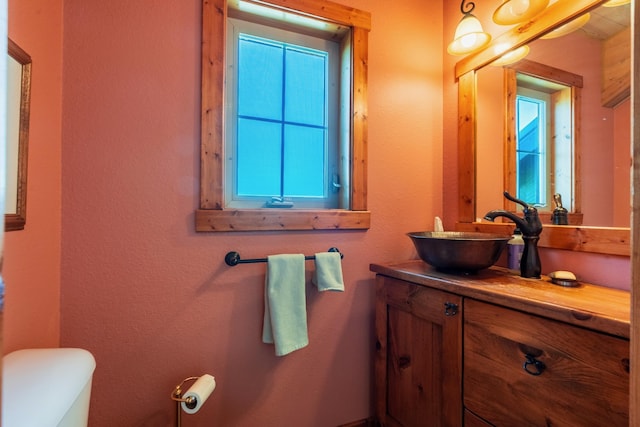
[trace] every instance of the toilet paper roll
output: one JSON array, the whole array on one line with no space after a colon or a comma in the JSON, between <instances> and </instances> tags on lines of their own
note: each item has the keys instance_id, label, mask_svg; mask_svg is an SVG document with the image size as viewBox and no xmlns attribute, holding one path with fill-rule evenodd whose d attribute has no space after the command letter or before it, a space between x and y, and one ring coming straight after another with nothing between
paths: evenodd
<instances>
[{"instance_id":1,"label":"toilet paper roll","mask_svg":"<svg viewBox=\"0 0 640 427\"><path fill-rule=\"evenodd\" d=\"M182 398L186 400L190 398L196 398L196 406L192 408L187 407L187 402L181 402L181 406L183 411L189 414L193 414L199 411L199 410L203 405L214 390L216 386L215 378L208 374L204 374L197 379L194 383L184 394Z\"/></svg>"}]
</instances>

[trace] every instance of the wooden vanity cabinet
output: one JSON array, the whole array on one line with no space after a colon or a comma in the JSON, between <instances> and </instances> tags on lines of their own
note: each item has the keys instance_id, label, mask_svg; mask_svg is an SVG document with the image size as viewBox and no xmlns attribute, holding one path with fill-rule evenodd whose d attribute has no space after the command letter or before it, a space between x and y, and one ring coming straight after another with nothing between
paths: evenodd
<instances>
[{"instance_id":1,"label":"wooden vanity cabinet","mask_svg":"<svg viewBox=\"0 0 640 427\"><path fill-rule=\"evenodd\" d=\"M501 270L489 271L474 277L457 277L437 272L421 264L408 262L389 266L372 264L371 270L376 272L376 354L375 358L376 416L379 426L427 427L440 426L467 427L512 426L565 426L569 427L628 426L629 384L629 292L587 285L580 289L562 288L542 280L523 279Z\"/></svg>"},{"instance_id":2,"label":"wooden vanity cabinet","mask_svg":"<svg viewBox=\"0 0 640 427\"><path fill-rule=\"evenodd\" d=\"M465 298L464 303L464 326L463 399L465 408L495 426L628 426L629 388L629 341L517 311Z\"/></svg>"},{"instance_id":3,"label":"wooden vanity cabinet","mask_svg":"<svg viewBox=\"0 0 640 427\"><path fill-rule=\"evenodd\" d=\"M377 338L376 347L376 415L379 425L392 427L441 426L460 427L462 422L461 379L462 321L462 300L460 296L378 275L377 280L376 325Z\"/></svg>"}]
</instances>

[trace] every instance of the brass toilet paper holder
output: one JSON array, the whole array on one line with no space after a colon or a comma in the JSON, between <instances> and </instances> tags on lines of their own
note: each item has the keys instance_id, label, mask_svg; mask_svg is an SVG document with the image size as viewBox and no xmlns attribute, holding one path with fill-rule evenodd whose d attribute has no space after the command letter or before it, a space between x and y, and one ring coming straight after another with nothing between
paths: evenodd
<instances>
[{"instance_id":1,"label":"brass toilet paper holder","mask_svg":"<svg viewBox=\"0 0 640 427\"><path fill-rule=\"evenodd\" d=\"M182 410L188 413L192 413L197 412L207 399L215 387L215 379L210 375L206 374L199 377L197 376L185 378L182 382L175 387L170 396L172 400L176 402L176 419L177 427L181 427L181 414ZM186 391L187 397L183 397L184 394L183 389L184 384L190 381L194 381L194 384ZM202 391L194 396L193 388L198 389L200 384L204 383L205 390L199 390Z\"/></svg>"}]
</instances>

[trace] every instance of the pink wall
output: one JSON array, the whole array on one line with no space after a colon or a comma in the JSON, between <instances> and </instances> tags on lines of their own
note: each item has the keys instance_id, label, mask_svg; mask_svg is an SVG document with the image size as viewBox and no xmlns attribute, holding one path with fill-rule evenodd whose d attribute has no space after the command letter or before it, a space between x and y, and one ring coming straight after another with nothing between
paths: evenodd
<instances>
[{"instance_id":1,"label":"pink wall","mask_svg":"<svg viewBox=\"0 0 640 427\"><path fill-rule=\"evenodd\" d=\"M445 228L453 228L458 213L457 170L457 136L458 120L457 113L458 93L453 71L455 64L460 58L445 54L443 58L444 69L443 80L443 166L443 209L445 221ZM542 271L546 273L556 270L571 270L582 280L606 286L629 289L631 268L629 258L558 250L541 249ZM495 36L507 30L507 27L501 27L491 23L491 15L503 0L492 0L481 3L476 2L474 13L482 22L485 30ZM456 27L461 17L459 3L444 1L444 40L445 46L451 41ZM598 168L597 163L587 163L586 168ZM607 157L607 162L613 162L613 157L610 153ZM588 181L587 185L594 185L593 181ZM559 51L561 57L566 51ZM568 65L566 69L572 70Z\"/></svg>"},{"instance_id":2,"label":"pink wall","mask_svg":"<svg viewBox=\"0 0 640 427\"><path fill-rule=\"evenodd\" d=\"M410 258L415 254L405 232L432 226L434 216L441 213L442 29L440 6L416 0L403 0L390 7L387 0L344 0L344 4L372 12L369 58L369 202L373 223L369 231L207 234L194 232L194 210L198 204L199 152L200 0L88 2L84 0L65 0L63 139L62 345L86 347L97 358L90 426L173 426L174 408L168 394L183 378L208 372L217 377L218 389L200 412L182 421L190 426L334 426L371 416L374 286L368 263ZM309 346L282 358L275 357L273 348L260 341L263 310L264 263L229 268L222 262L226 251L237 250L245 257L260 257L273 253L322 251L336 245L345 255L343 263L347 292L319 295L308 287Z\"/></svg>"},{"instance_id":3,"label":"pink wall","mask_svg":"<svg viewBox=\"0 0 640 427\"><path fill-rule=\"evenodd\" d=\"M25 230L5 233L4 267L3 272L6 283L6 306L4 314L4 354L25 347L58 347L60 338L61 177L62 41L62 0L8 0L9 17L8 36L32 57L32 92L31 99L28 165L27 212Z\"/></svg>"},{"instance_id":4,"label":"pink wall","mask_svg":"<svg viewBox=\"0 0 640 427\"><path fill-rule=\"evenodd\" d=\"M98 363L92 395L91 426L174 426L174 406L168 394L185 377L209 372L217 377L218 389L199 413L182 420L190 426L334 426L371 415L374 281L367 264L416 257L405 231L432 228L434 215L442 215L449 229L457 216L457 90L452 70L457 59L442 53L459 19L459 3L404 0L392 4L384 0L341 0L345 4L372 12L369 63L369 206L372 212L372 228L365 232L220 233L208 234L193 232L193 212L198 203L199 78L200 0L88 2L84 0L65 0L63 17L62 2L10 0L10 32L34 57L34 79L40 68L48 71L33 91L32 131L27 231L8 234L6 247L7 307L5 313L5 350L56 345L85 347L94 353ZM274 357L272 348L260 342L264 264L244 265L231 268L222 263L225 252L236 249L246 258L284 252L312 252L337 245L345 254L343 266L347 290L344 294L318 294L308 287L310 346L281 358ZM629 259L543 250L543 265L575 269L589 263L588 277L609 281L601 272L614 270L624 279ZM499 0L483 6L477 13L486 23ZM61 71L61 19L64 23L64 76Z\"/></svg>"}]
</instances>

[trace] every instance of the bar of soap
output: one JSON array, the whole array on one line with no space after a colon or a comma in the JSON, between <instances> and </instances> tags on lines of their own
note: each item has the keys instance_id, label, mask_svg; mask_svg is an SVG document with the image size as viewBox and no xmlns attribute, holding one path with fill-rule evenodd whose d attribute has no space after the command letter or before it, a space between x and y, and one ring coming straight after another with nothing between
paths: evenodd
<instances>
[{"instance_id":1,"label":"bar of soap","mask_svg":"<svg viewBox=\"0 0 640 427\"><path fill-rule=\"evenodd\" d=\"M573 281L577 280L575 274L569 271L555 271L548 274L551 279Z\"/></svg>"}]
</instances>

